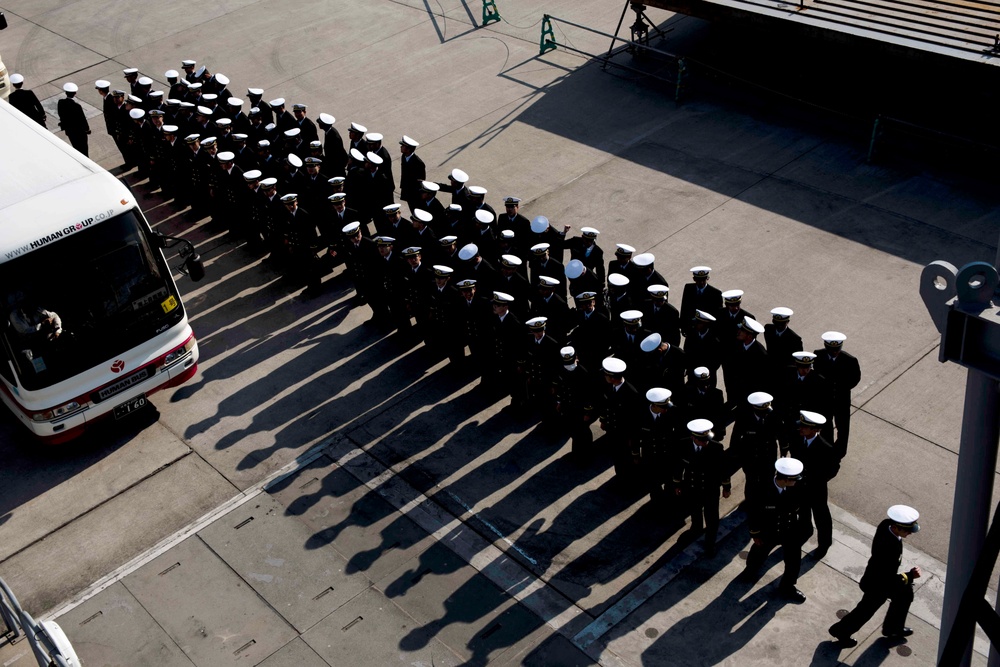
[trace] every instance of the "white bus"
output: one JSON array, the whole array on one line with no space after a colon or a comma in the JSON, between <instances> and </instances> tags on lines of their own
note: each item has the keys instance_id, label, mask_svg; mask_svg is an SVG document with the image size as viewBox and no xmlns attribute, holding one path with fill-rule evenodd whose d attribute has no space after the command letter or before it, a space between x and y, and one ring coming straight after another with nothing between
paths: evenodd
<instances>
[{"instance_id":1,"label":"white bus","mask_svg":"<svg viewBox=\"0 0 1000 667\"><path fill-rule=\"evenodd\" d=\"M198 280L205 272L190 243L152 232L130 191L115 177L6 103L0 100L0 135L3 147L0 157L0 306L3 310L0 340L0 397L21 423L43 441L54 443L71 440L97 419L111 415L118 419L144 406L150 393L183 383L197 373L198 347L162 249L181 242L186 271Z\"/></svg>"}]
</instances>

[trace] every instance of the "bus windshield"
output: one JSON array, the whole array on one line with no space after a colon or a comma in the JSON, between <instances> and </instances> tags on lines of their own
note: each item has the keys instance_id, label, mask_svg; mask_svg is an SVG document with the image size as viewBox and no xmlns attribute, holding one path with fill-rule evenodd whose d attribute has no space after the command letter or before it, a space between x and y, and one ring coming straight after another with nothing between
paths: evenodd
<instances>
[{"instance_id":1,"label":"bus windshield","mask_svg":"<svg viewBox=\"0 0 1000 667\"><path fill-rule=\"evenodd\" d=\"M160 250L150 244L144 223L133 210L68 236L23 256L0 265L0 288L5 299L4 343L14 361L21 386L28 390L45 388L102 363L148 340L182 320L183 309L168 267Z\"/></svg>"}]
</instances>

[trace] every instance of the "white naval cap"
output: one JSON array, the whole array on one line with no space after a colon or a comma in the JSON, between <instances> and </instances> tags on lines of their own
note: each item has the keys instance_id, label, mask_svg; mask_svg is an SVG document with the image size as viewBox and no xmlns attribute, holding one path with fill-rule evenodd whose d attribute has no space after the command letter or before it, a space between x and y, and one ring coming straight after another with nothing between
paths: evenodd
<instances>
[{"instance_id":1,"label":"white naval cap","mask_svg":"<svg viewBox=\"0 0 1000 667\"><path fill-rule=\"evenodd\" d=\"M653 265L655 257L652 253L643 253L638 255L633 258L633 262L640 267L645 267Z\"/></svg>"},{"instance_id":2,"label":"white naval cap","mask_svg":"<svg viewBox=\"0 0 1000 667\"><path fill-rule=\"evenodd\" d=\"M232 120L228 118L223 117L216 120L215 123L217 126L226 127L232 125Z\"/></svg>"},{"instance_id":3,"label":"white naval cap","mask_svg":"<svg viewBox=\"0 0 1000 667\"><path fill-rule=\"evenodd\" d=\"M805 467L800 460L788 457L776 459L775 466L775 472L782 478L799 480Z\"/></svg>"},{"instance_id":4,"label":"white naval cap","mask_svg":"<svg viewBox=\"0 0 1000 667\"><path fill-rule=\"evenodd\" d=\"M690 270L694 277L707 277L711 271L711 267L705 266L694 266Z\"/></svg>"},{"instance_id":5,"label":"white naval cap","mask_svg":"<svg viewBox=\"0 0 1000 667\"><path fill-rule=\"evenodd\" d=\"M363 162L365 158L364 154L356 148L350 148L350 154L351 158L358 162Z\"/></svg>"},{"instance_id":6,"label":"white naval cap","mask_svg":"<svg viewBox=\"0 0 1000 667\"><path fill-rule=\"evenodd\" d=\"M500 236L502 239L509 240L513 239L515 236L514 231L509 229L504 229L500 231Z\"/></svg>"},{"instance_id":7,"label":"white naval cap","mask_svg":"<svg viewBox=\"0 0 1000 667\"><path fill-rule=\"evenodd\" d=\"M541 255L548 251L551 247L549 243L540 243L533 245L530 249L533 253L537 255Z\"/></svg>"},{"instance_id":8,"label":"white naval cap","mask_svg":"<svg viewBox=\"0 0 1000 667\"><path fill-rule=\"evenodd\" d=\"M78 87L76 83L68 82L63 85L63 90L66 92L74 93L78 92Z\"/></svg>"},{"instance_id":9,"label":"white naval cap","mask_svg":"<svg viewBox=\"0 0 1000 667\"><path fill-rule=\"evenodd\" d=\"M138 79L137 82L139 85L150 86L153 84L153 80L149 77L143 76Z\"/></svg>"},{"instance_id":10,"label":"white naval cap","mask_svg":"<svg viewBox=\"0 0 1000 667\"><path fill-rule=\"evenodd\" d=\"M356 222L351 222L342 227L342 232L346 235L352 235L359 231L361 226L360 222L354 221Z\"/></svg>"},{"instance_id":11,"label":"white naval cap","mask_svg":"<svg viewBox=\"0 0 1000 667\"><path fill-rule=\"evenodd\" d=\"M826 417L819 413L806 410L800 410L799 415L798 424L802 426L820 427L825 425L827 421Z\"/></svg>"},{"instance_id":12,"label":"white naval cap","mask_svg":"<svg viewBox=\"0 0 1000 667\"><path fill-rule=\"evenodd\" d=\"M170 69L165 72L164 76L168 79L175 78L179 78L179 74L176 70Z\"/></svg>"},{"instance_id":13,"label":"white naval cap","mask_svg":"<svg viewBox=\"0 0 1000 667\"><path fill-rule=\"evenodd\" d=\"M643 339L640 344L640 349L644 352L651 352L658 349L662 342L662 336L658 333L654 332Z\"/></svg>"},{"instance_id":14,"label":"white naval cap","mask_svg":"<svg viewBox=\"0 0 1000 667\"><path fill-rule=\"evenodd\" d=\"M261 97L265 91L261 88L251 87L247 89L247 94L252 96Z\"/></svg>"},{"instance_id":15,"label":"white naval cap","mask_svg":"<svg viewBox=\"0 0 1000 667\"><path fill-rule=\"evenodd\" d=\"M365 140L369 142L382 142L384 137L381 133L373 132L369 132L365 134Z\"/></svg>"},{"instance_id":16,"label":"white naval cap","mask_svg":"<svg viewBox=\"0 0 1000 667\"><path fill-rule=\"evenodd\" d=\"M560 354L561 358L565 361L570 361L576 356L576 352L574 346L566 346L560 349Z\"/></svg>"},{"instance_id":17,"label":"white naval cap","mask_svg":"<svg viewBox=\"0 0 1000 667\"><path fill-rule=\"evenodd\" d=\"M480 186L469 186L468 188L470 195L478 197L484 197L488 192L487 188Z\"/></svg>"},{"instance_id":18,"label":"white naval cap","mask_svg":"<svg viewBox=\"0 0 1000 667\"><path fill-rule=\"evenodd\" d=\"M387 213L393 213L398 212L401 208L400 204L396 203L392 203L383 207L383 211Z\"/></svg>"},{"instance_id":19,"label":"white naval cap","mask_svg":"<svg viewBox=\"0 0 1000 667\"><path fill-rule=\"evenodd\" d=\"M627 244L621 243L616 244L616 255L631 255L635 253L635 248Z\"/></svg>"},{"instance_id":20,"label":"white naval cap","mask_svg":"<svg viewBox=\"0 0 1000 667\"><path fill-rule=\"evenodd\" d=\"M166 134L175 134L179 131L179 127L175 125L166 124L161 127L161 131Z\"/></svg>"},{"instance_id":21,"label":"white naval cap","mask_svg":"<svg viewBox=\"0 0 1000 667\"><path fill-rule=\"evenodd\" d=\"M792 309L785 307L776 307L770 311L773 321L788 321L794 313Z\"/></svg>"},{"instance_id":22,"label":"white naval cap","mask_svg":"<svg viewBox=\"0 0 1000 667\"><path fill-rule=\"evenodd\" d=\"M448 206L448 210L455 212L461 212L462 210L462 205L453 203Z\"/></svg>"},{"instance_id":23,"label":"white naval cap","mask_svg":"<svg viewBox=\"0 0 1000 667\"><path fill-rule=\"evenodd\" d=\"M199 104L196 108L197 113L206 116L212 116L213 114L212 110L208 107L203 106Z\"/></svg>"},{"instance_id":24,"label":"white naval cap","mask_svg":"<svg viewBox=\"0 0 1000 667\"><path fill-rule=\"evenodd\" d=\"M539 287L544 288L553 288L559 285L559 281L556 279L549 276L544 276L539 276Z\"/></svg>"},{"instance_id":25,"label":"white naval cap","mask_svg":"<svg viewBox=\"0 0 1000 667\"><path fill-rule=\"evenodd\" d=\"M888 518L898 527L914 533L919 532L920 528L918 523L919 517L919 512L908 505L892 505L887 512Z\"/></svg>"},{"instance_id":26,"label":"white naval cap","mask_svg":"<svg viewBox=\"0 0 1000 667\"><path fill-rule=\"evenodd\" d=\"M508 305L515 301L514 297L506 293L498 291L494 291L493 294L492 302L498 304L504 305Z\"/></svg>"},{"instance_id":27,"label":"white naval cap","mask_svg":"<svg viewBox=\"0 0 1000 667\"><path fill-rule=\"evenodd\" d=\"M608 283L613 286L620 287L626 287L629 283L629 279L622 274L616 273L611 273L608 277Z\"/></svg>"},{"instance_id":28,"label":"white naval cap","mask_svg":"<svg viewBox=\"0 0 1000 667\"><path fill-rule=\"evenodd\" d=\"M226 103L230 106L238 107L242 107L244 103L243 99L235 97L229 97Z\"/></svg>"},{"instance_id":29,"label":"white naval cap","mask_svg":"<svg viewBox=\"0 0 1000 667\"><path fill-rule=\"evenodd\" d=\"M223 86L228 86L230 79L225 75L221 73L215 73L214 78L217 82Z\"/></svg>"},{"instance_id":30,"label":"white naval cap","mask_svg":"<svg viewBox=\"0 0 1000 667\"><path fill-rule=\"evenodd\" d=\"M207 70L207 67L203 65L196 70L195 75L198 79L199 78L205 74Z\"/></svg>"},{"instance_id":31,"label":"white naval cap","mask_svg":"<svg viewBox=\"0 0 1000 667\"><path fill-rule=\"evenodd\" d=\"M413 211L412 217L425 224L430 223L433 219L433 214L424 209L418 208Z\"/></svg>"},{"instance_id":32,"label":"white naval cap","mask_svg":"<svg viewBox=\"0 0 1000 667\"><path fill-rule=\"evenodd\" d=\"M244 180L249 181L259 180L263 173L259 170L256 169L252 170L244 171L243 176Z\"/></svg>"},{"instance_id":33,"label":"white naval cap","mask_svg":"<svg viewBox=\"0 0 1000 667\"><path fill-rule=\"evenodd\" d=\"M476 244L471 243L462 247L459 251L459 259L465 261L471 260L479 254L479 250Z\"/></svg>"},{"instance_id":34,"label":"white naval cap","mask_svg":"<svg viewBox=\"0 0 1000 667\"><path fill-rule=\"evenodd\" d=\"M291 138L298 137L301 133L301 128L292 128L287 130L283 133L285 137Z\"/></svg>"},{"instance_id":35,"label":"white naval cap","mask_svg":"<svg viewBox=\"0 0 1000 667\"><path fill-rule=\"evenodd\" d=\"M580 277L585 271L586 266L578 259L572 259L567 264L565 268L565 274L569 280L574 280Z\"/></svg>"},{"instance_id":36,"label":"white naval cap","mask_svg":"<svg viewBox=\"0 0 1000 667\"><path fill-rule=\"evenodd\" d=\"M687 423L686 427L690 434L694 436L706 439L710 439L714 437L714 433L712 431L714 425L710 420L701 418L692 420Z\"/></svg>"},{"instance_id":37,"label":"white naval cap","mask_svg":"<svg viewBox=\"0 0 1000 667\"><path fill-rule=\"evenodd\" d=\"M586 226L581 228L581 233L583 237L590 238L595 238L601 233L595 228Z\"/></svg>"},{"instance_id":38,"label":"white naval cap","mask_svg":"<svg viewBox=\"0 0 1000 667\"><path fill-rule=\"evenodd\" d=\"M487 210L483 209L478 209L475 213L475 217L477 221L482 224L487 225L492 224L495 220L494 214Z\"/></svg>"},{"instance_id":39,"label":"white naval cap","mask_svg":"<svg viewBox=\"0 0 1000 667\"><path fill-rule=\"evenodd\" d=\"M532 219L530 226L531 231L535 233L544 233L549 227L549 221L547 217L540 215Z\"/></svg>"},{"instance_id":40,"label":"white naval cap","mask_svg":"<svg viewBox=\"0 0 1000 667\"><path fill-rule=\"evenodd\" d=\"M451 245L457 242L458 237L453 235L447 235L445 236L439 237L438 241L440 245L445 246Z\"/></svg>"},{"instance_id":41,"label":"white naval cap","mask_svg":"<svg viewBox=\"0 0 1000 667\"><path fill-rule=\"evenodd\" d=\"M845 342L847 337L845 334L835 331L827 331L822 334L821 338L827 346L834 347L840 347Z\"/></svg>"},{"instance_id":42,"label":"white naval cap","mask_svg":"<svg viewBox=\"0 0 1000 667\"><path fill-rule=\"evenodd\" d=\"M417 148L421 144L407 135L403 135L401 138L399 143L402 145L406 145L412 148Z\"/></svg>"},{"instance_id":43,"label":"white naval cap","mask_svg":"<svg viewBox=\"0 0 1000 667\"><path fill-rule=\"evenodd\" d=\"M467 183L469 179L469 175L461 169L455 168L450 172L449 178L457 182L462 184Z\"/></svg>"},{"instance_id":44,"label":"white naval cap","mask_svg":"<svg viewBox=\"0 0 1000 667\"><path fill-rule=\"evenodd\" d=\"M295 193L288 193L280 197L280 201L283 203L289 203L296 202L299 196Z\"/></svg>"},{"instance_id":45,"label":"white naval cap","mask_svg":"<svg viewBox=\"0 0 1000 667\"><path fill-rule=\"evenodd\" d=\"M142 109L136 108L129 111L129 115L132 119L137 120L143 118L145 115L145 111Z\"/></svg>"},{"instance_id":46,"label":"white naval cap","mask_svg":"<svg viewBox=\"0 0 1000 667\"><path fill-rule=\"evenodd\" d=\"M359 133L363 135L368 131L366 127L353 121L350 125L349 130L355 132Z\"/></svg>"},{"instance_id":47,"label":"white naval cap","mask_svg":"<svg viewBox=\"0 0 1000 667\"><path fill-rule=\"evenodd\" d=\"M759 391L750 394L747 399L749 404L759 409L764 409L770 406L773 401L773 396L765 392Z\"/></svg>"},{"instance_id":48,"label":"white naval cap","mask_svg":"<svg viewBox=\"0 0 1000 667\"><path fill-rule=\"evenodd\" d=\"M369 162L376 165L381 165L384 161L382 157L377 154L370 151L365 154L365 159Z\"/></svg>"},{"instance_id":49,"label":"white naval cap","mask_svg":"<svg viewBox=\"0 0 1000 667\"><path fill-rule=\"evenodd\" d=\"M602 368L604 372L610 375L622 375L628 369L625 361L615 357L607 357L602 362Z\"/></svg>"},{"instance_id":50,"label":"white naval cap","mask_svg":"<svg viewBox=\"0 0 1000 667\"><path fill-rule=\"evenodd\" d=\"M221 162L230 162L234 161L235 157L235 153L228 151L224 151L217 154L217 160Z\"/></svg>"},{"instance_id":51,"label":"white naval cap","mask_svg":"<svg viewBox=\"0 0 1000 667\"><path fill-rule=\"evenodd\" d=\"M622 311L619 316L625 324L634 324L639 322L643 316L642 311L634 309Z\"/></svg>"},{"instance_id":52,"label":"white naval cap","mask_svg":"<svg viewBox=\"0 0 1000 667\"><path fill-rule=\"evenodd\" d=\"M543 316L537 316L526 321L526 325L533 330L542 330L546 326L548 318Z\"/></svg>"},{"instance_id":53,"label":"white naval cap","mask_svg":"<svg viewBox=\"0 0 1000 667\"><path fill-rule=\"evenodd\" d=\"M197 64L197 60L185 59L181 61L183 67L193 67Z\"/></svg>"},{"instance_id":54,"label":"white naval cap","mask_svg":"<svg viewBox=\"0 0 1000 667\"><path fill-rule=\"evenodd\" d=\"M739 303L744 295L744 291L737 289L727 290L722 293L723 300L727 303Z\"/></svg>"},{"instance_id":55,"label":"white naval cap","mask_svg":"<svg viewBox=\"0 0 1000 667\"><path fill-rule=\"evenodd\" d=\"M124 69L123 70L123 74L128 75L137 74L139 70L136 68L126 68Z\"/></svg>"},{"instance_id":56,"label":"white naval cap","mask_svg":"<svg viewBox=\"0 0 1000 667\"><path fill-rule=\"evenodd\" d=\"M696 379L702 380L706 380L710 378L711 374L708 368L703 366L699 366L694 369L693 374Z\"/></svg>"},{"instance_id":57,"label":"white naval cap","mask_svg":"<svg viewBox=\"0 0 1000 667\"><path fill-rule=\"evenodd\" d=\"M328 113L319 113L318 121L323 124L332 126L336 121L335 117Z\"/></svg>"},{"instance_id":58,"label":"white naval cap","mask_svg":"<svg viewBox=\"0 0 1000 667\"><path fill-rule=\"evenodd\" d=\"M665 405L669 402L672 395L672 392L668 389L660 387L653 387L648 390L645 395L647 400L648 401L653 404L660 405Z\"/></svg>"},{"instance_id":59,"label":"white naval cap","mask_svg":"<svg viewBox=\"0 0 1000 667\"><path fill-rule=\"evenodd\" d=\"M807 351L799 351L792 353L792 355L795 361L796 365L807 367L812 365L818 355Z\"/></svg>"},{"instance_id":60,"label":"white naval cap","mask_svg":"<svg viewBox=\"0 0 1000 667\"><path fill-rule=\"evenodd\" d=\"M338 176L328 179L328 183L335 185L342 185L346 182L346 178L343 176Z\"/></svg>"},{"instance_id":61,"label":"white naval cap","mask_svg":"<svg viewBox=\"0 0 1000 667\"><path fill-rule=\"evenodd\" d=\"M215 93L206 93L202 95L202 99L208 101L215 101L218 99L218 95Z\"/></svg>"},{"instance_id":62,"label":"white naval cap","mask_svg":"<svg viewBox=\"0 0 1000 667\"><path fill-rule=\"evenodd\" d=\"M444 265L433 265L432 269L436 277L448 277L453 274L453 270L451 267Z\"/></svg>"},{"instance_id":63,"label":"white naval cap","mask_svg":"<svg viewBox=\"0 0 1000 667\"><path fill-rule=\"evenodd\" d=\"M716 318L710 314L704 311L696 309L695 314L695 319L704 322L715 322Z\"/></svg>"},{"instance_id":64,"label":"white naval cap","mask_svg":"<svg viewBox=\"0 0 1000 667\"><path fill-rule=\"evenodd\" d=\"M95 88L100 89L105 89L110 88L110 82L102 79L95 80Z\"/></svg>"},{"instance_id":65,"label":"white naval cap","mask_svg":"<svg viewBox=\"0 0 1000 667\"><path fill-rule=\"evenodd\" d=\"M500 258L500 262L502 266L509 268L515 268L521 266L523 263L521 259L514 255L506 254L502 254Z\"/></svg>"},{"instance_id":66,"label":"white naval cap","mask_svg":"<svg viewBox=\"0 0 1000 667\"><path fill-rule=\"evenodd\" d=\"M15 85L23 83L24 79L23 75L17 73L13 73L15 74L10 75L9 79L11 83Z\"/></svg>"},{"instance_id":67,"label":"white naval cap","mask_svg":"<svg viewBox=\"0 0 1000 667\"><path fill-rule=\"evenodd\" d=\"M344 192L337 192L328 196L327 199L333 203L344 203L346 199L347 194Z\"/></svg>"},{"instance_id":68,"label":"white naval cap","mask_svg":"<svg viewBox=\"0 0 1000 667\"><path fill-rule=\"evenodd\" d=\"M269 177L261 180L261 186L267 188L275 186L277 183L277 178L273 177Z\"/></svg>"},{"instance_id":69,"label":"white naval cap","mask_svg":"<svg viewBox=\"0 0 1000 667\"><path fill-rule=\"evenodd\" d=\"M285 99L280 97L272 100L268 103L272 107L281 107L285 105Z\"/></svg>"},{"instance_id":70,"label":"white naval cap","mask_svg":"<svg viewBox=\"0 0 1000 667\"><path fill-rule=\"evenodd\" d=\"M421 187L424 191L431 192L439 192L440 187L437 183L430 181L425 180L421 182Z\"/></svg>"},{"instance_id":71,"label":"white naval cap","mask_svg":"<svg viewBox=\"0 0 1000 667\"><path fill-rule=\"evenodd\" d=\"M296 168L301 168L303 165L302 159L293 153L289 153L286 158L288 163L292 166Z\"/></svg>"},{"instance_id":72,"label":"white naval cap","mask_svg":"<svg viewBox=\"0 0 1000 667\"><path fill-rule=\"evenodd\" d=\"M669 292L669 287L665 285L655 284L647 287L647 292L654 297L659 298L666 297Z\"/></svg>"},{"instance_id":73,"label":"white naval cap","mask_svg":"<svg viewBox=\"0 0 1000 667\"><path fill-rule=\"evenodd\" d=\"M740 325L742 329L752 334L758 335L764 332L764 326L755 319L746 315Z\"/></svg>"}]
</instances>

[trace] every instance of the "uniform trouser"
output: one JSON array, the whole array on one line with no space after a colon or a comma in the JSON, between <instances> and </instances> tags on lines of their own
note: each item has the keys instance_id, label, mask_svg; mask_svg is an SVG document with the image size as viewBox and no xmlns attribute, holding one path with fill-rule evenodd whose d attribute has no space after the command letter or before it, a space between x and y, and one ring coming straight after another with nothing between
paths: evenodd
<instances>
[{"instance_id":1,"label":"uniform trouser","mask_svg":"<svg viewBox=\"0 0 1000 667\"><path fill-rule=\"evenodd\" d=\"M88 149L88 136L86 132L77 133L76 131L72 133L67 133L67 136L72 146L85 156L89 156Z\"/></svg>"},{"instance_id":2,"label":"uniform trouser","mask_svg":"<svg viewBox=\"0 0 1000 667\"><path fill-rule=\"evenodd\" d=\"M636 467L633 460L630 444L627 438L620 434L609 429L606 433L606 442L610 449L616 475L625 476L630 475L636 471Z\"/></svg>"},{"instance_id":3,"label":"uniform trouser","mask_svg":"<svg viewBox=\"0 0 1000 667\"><path fill-rule=\"evenodd\" d=\"M755 574L763 565L768 556L775 547L781 546L783 550L784 572L779 585L782 589L791 589L795 587L799 575L801 564L801 540L784 540L779 538L761 539L760 544L754 544L749 551L746 563L746 570Z\"/></svg>"},{"instance_id":4,"label":"uniform trouser","mask_svg":"<svg viewBox=\"0 0 1000 667\"><path fill-rule=\"evenodd\" d=\"M815 525L819 550L827 550L832 544L832 518L828 503L828 490L827 483L813 487L809 487L806 495L808 506Z\"/></svg>"},{"instance_id":5,"label":"uniform trouser","mask_svg":"<svg viewBox=\"0 0 1000 667\"><path fill-rule=\"evenodd\" d=\"M766 463L759 461L746 461L742 467L746 480L746 484L744 493L746 500L752 500L762 489L766 488L766 483L771 483L774 477L774 462Z\"/></svg>"},{"instance_id":6,"label":"uniform trouser","mask_svg":"<svg viewBox=\"0 0 1000 667\"><path fill-rule=\"evenodd\" d=\"M719 523L719 493L718 489L705 492L692 491L685 489L681 496L687 495L686 506L687 512L691 517L692 529L699 532L703 527L705 531L704 539L706 548L714 548L716 542Z\"/></svg>"},{"instance_id":7,"label":"uniform trouser","mask_svg":"<svg viewBox=\"0 0 1000 667\"><path fill-rule=\"evenodd\" d=\"M588 454L592 450L593 440L593 434L589 423L585 422L582 414L576 411L570 411L569 414L561 415L561 420L565 429L571 440L571 451L575 454Z\"/></svg>"},{"instance_id":8,"label":"uniform trouser","mask_svg":"<svg viewBox=\"0 0 1000 667\"><path fill-rule=\"evenodd\" d=\"M833 418L832 421L836 429L836 438L829 441L833 443L835 448L841 455L845 455L847 450L850 431L851 411L851 406L849 401L846 404L835 406L832 414Z\"/></svg>"},{"instance_id":9,"label":"uniform trouser","mask_svg":"<svg viewBox=\"0 0 1000 667\"><path fill-rule=\"evenodd\" d=\"M649 492L651 500L658 501L667 500L668 495L664 488L664 484L669 484L671 480L665 455L647 452L649 448L643 447L640 465L645 485Z\"/></svg>"},{"instance_id":10,"label":"uniform trouser","mask_svg":"<svg viewBox=\"0 0 1000 667\"><path fill-rule=\"evenodd\" d=\"M883 623L883 633L892 634L901 631L905 625L906 617L914 595L912 584L904 583L899 576L892 586L888 588L866 592L855 608L841 620L830 628L830 632L835 636L849 636L855 633L874 616L887 599L891 601Z\"/></svg>"}]
</instances>

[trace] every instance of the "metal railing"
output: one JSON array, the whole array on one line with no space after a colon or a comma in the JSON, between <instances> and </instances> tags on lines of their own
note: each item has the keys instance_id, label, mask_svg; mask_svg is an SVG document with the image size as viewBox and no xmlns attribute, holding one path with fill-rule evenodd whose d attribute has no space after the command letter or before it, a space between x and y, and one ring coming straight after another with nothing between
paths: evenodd
<instances>
[{"instance_id":1,"label":"metal railing","mask_svg":"<svg viewBox=\"0 0 1000 667\"><path fill-rule=\"evenodd\" d=\"M40 667L73 667L77 664L65 656L46 627L35 621L33 617L21 607L16 597L7 584L0 577L0 617L5 627L4 634L11 644L23 636L27 641Z\"/></svg>"}]
</instances>

